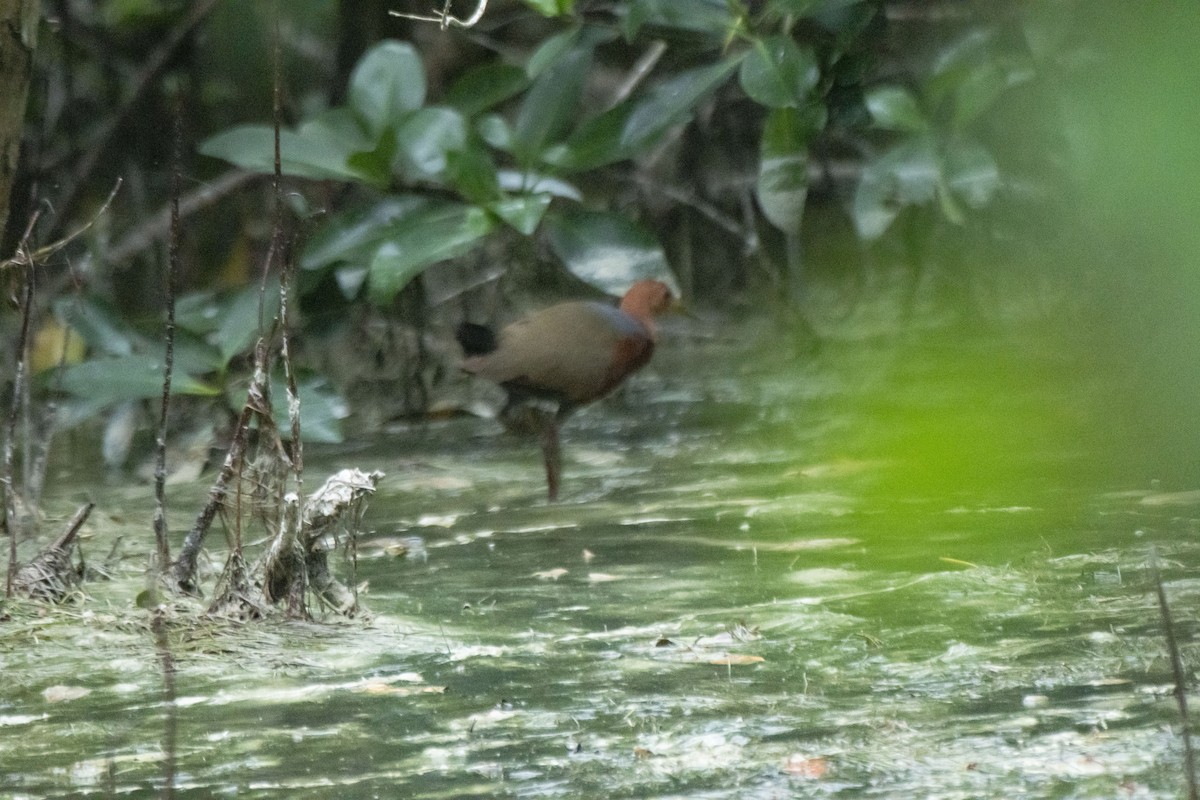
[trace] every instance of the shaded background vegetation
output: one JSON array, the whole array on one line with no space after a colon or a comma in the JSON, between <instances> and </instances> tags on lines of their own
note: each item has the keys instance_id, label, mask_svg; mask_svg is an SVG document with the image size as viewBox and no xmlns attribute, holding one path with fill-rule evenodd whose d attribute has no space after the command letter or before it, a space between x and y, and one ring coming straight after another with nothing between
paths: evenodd
<instances>
[{"instance_id":1,"label":"shaded background vegetation","mask_svg":"<svg viewBox=\"0 0 1200 800\"><path fill-rule=\"evenodd\" d=\"M1028 786L1052 796L1177 786L1171 685L1148 587L1146 546L1163 545L1186 663L1194 660L1195 477L1200 466L1200 301L1198 3L800 0L494 0L472 29L394 18L387 11L432 12L418 1L198 0L43 3L20 166L0 254L4 387L9 579L31 537L48 452L62 459L56 502L102 483L94 458L123 469L100 491L96 526L113 549L93 574L52 547L25 565L65 575L52 597L71 597L84 576L97 599L75 623L45 629L41 605L0 607L12 708L59 701L57 679L99 687L100 711L5 716L22 786L157 785L158 759L141 759L163 707L163 785L174 786L176 711L188 736L178 764L201 785L230 786L280 756L267 777L291 797L297 752L322 781L325 763L395 792L398 774L423 791L446 794L486 762L489 780L589 786L680 791L680 767L655 775L665 745L702 758L696 773L726 791L735 773L794 794L793 777L859 781L864 786ZM278 301L281 263L298 267L291 308L307 439L351 442L313 458L391 470L363 567L384 623L271 641L269 658L224 649L203 669L211 641L182 625L185 692L211 702L176 707L169 615L145 570L146 489L124 487L149 448L162 375L169 197L175 173L184 179L171 461L183 506L202 507L192 533L220 514L231 554L221 575L205 567L185 590L216 582L210 614L252 619L251 582L297 617L301 583L245 562L241 542L313 577L293 555L297 526L300 452L273 438L250 352ZM698 315L671 329L631 408L578 421L578 492L566 504L540 505L540 473L481 421L423 422L474 408L449 331L459 320L494 321L555 297L618 292L641 274L674 280ZM145 647L145 629L106 644L78 629L129 632L128 602L140 586L163 669L131 693L128 660L107 655ZM422 683L439 705L345 703L362 674ZM332 655L303 667L318 694L242 694L243 682L274 684L310 635ZM280 60L284 208L271 188L274 56ZM30 386L13 398L25 296L33 296ZM520 707L511 729L474 740L448 768L444 737L506 721ZM611 703L585 747L561 734L596 714L596 696ZM211 452L233 442L205 500L197 476ZM713 771L707 742L736 744L727 772ZM183 164L172 168L175 109L182 109ZM260 430L229 433L239 408ZM129 752L142 764L118 777L112 766ZM409 696L372 682L361 696ZM310 725L319 733L303 746L291 728ZM59 542L82 527L89 499Z\"/></svg>"},{"instance_id":2,"label":"shaded background vegetation","mask_svg":"<svg viewBox=\"0 0 1200 800\"><path fill-rule=\"evenodd\" d=\"M694 306L722 315L769 317L788 348L803 353L865 305L885 297L904 324L1062 322L1082 354L1128 383L1130 408L1114 410L1114 421L1154 427L1157 404L1175 408L1198 389L1194 370L1177 368L1195 334L1195 224L1194 104L1189 104L1195 9L1179 3L1155 11L1064 2L853 2L849 0L495 1L469 30L388 16L388 10L429 13L414 2L61 2L45 3L19 177L1 252L12 253L32 213L41 208L34 244L49 243L95 218L87 233L38 269L35 355L43 392L65 393L68 411L58 424L102 419L117 464L137 436L140 400L156 394L173 106L181 99L186 140L179 387L220 426L240 400L259 309L254 293L270 238L271 78L275 42L281 58L289 254L298 264L307 437L342 438L348 408L358 431L441 404L460 405L447 330L463 316L494 319L531 296L619 289L639 274L671 275ZM1179 442L1177 420L1163 424L1164 442ZM119 177L125 182L104 214L97 213ZM1156 398L1137 398L1136 386L1153 383ZM5 336L14 336L14 315L4 313Z\"/></svg>"}]
</instances>

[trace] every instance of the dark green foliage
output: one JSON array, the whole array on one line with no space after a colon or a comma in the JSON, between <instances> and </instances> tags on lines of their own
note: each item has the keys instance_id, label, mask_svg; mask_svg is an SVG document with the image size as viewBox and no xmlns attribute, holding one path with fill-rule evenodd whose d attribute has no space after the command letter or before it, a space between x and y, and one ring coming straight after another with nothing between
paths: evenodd
<instances>
[{"instance_id":1,"label":"dark green foliage","mask_svg":"<svg viewBox=\"0 0 1200 800\"><path fill-rule=\"evenodd\" d=\"M630 42L651 31L682 42L670 68L650 72L629 95L597 108L587 100L599 50L613 45L612 30L601 20L573 20L531 52L522 69L500 61L473 66L449 87L442 104L426 105L426 77L420 60L409 45L387 40L366 53L352 74L347 107L323 110L281 137L283 172L297 177L347 181L384 192L355 211L330 217L303 258L306 269L333 269L344 292L387 305L422 269L462 254L502 221L522 236L537 236L544 220L552 251L576 275L613 291L621 280L644 274L668 275L666 257L649 232L630 220L573 211L571 202L605 202L603 197L586 197L580 187L595 171L615 166L636 171L674 131L690 123L697 109L730 94L732 75L746 95L770 112L763 134L757 196L766 219L786 233L798 232L807 193L809 148L827 119L821 96L821 66L813 46L778 30L779 19L797 11L774 4L754 18L739 4L705 0L666 4L644 0L619 6L615 17ZM241 126L207 139L200 151L264 173L273 167L273 139L268 126ZM655 255L605 273L586 252L628 252L631 240ZM814 4L805 11L828 13L842 4ZM695 47L695 34L714 37ZM431 205L415 202L432 191ZM463 202L446 204L446 191Z\"/></svg>"},{"instance_id":2,"label":"dark green foliage","mask_svg":"<svg viewBox=\"0 0 1200 800\"><path fill-rule=\"evenodd\" d=\"M618 294L639 279L669 275L667 262L661 247L653 236L621 214L610 212L569 208L547 220L547 234L554 253L573 273L588 282L613 294Z\"/></svg>"},{"instance_id":3,"label":"dark green foliage","mask_svg":"<svg viewBox=\"0 0 1200 800\"><path fill-rule=\"evenodd\" d=\"M1034 73L1029 61L999 53L989 33L976 30L939 53L920 93L888 83L867 90L864 99L875 129L891 133L894 141L866 162L855 196L853 214L859 234L866 239L879 238L906 207L936 204L944 218L955 224L963 224L966 213L963 206L976 210L988 204L1000 186L1001 176L995 159L973 130L980 117L997 102L1002 93L1031 79Z\"/></svg>"},{"instance_id":4,"label":"dark green foliage","mask_svg":"<svg viewBox=\"0 0 1200 800\"><path fill-rule=\"evenodd\" d=\"M60 374L47 374L46 381L68 394L79 409L78 419L123 402L154 399L162 393L163 375L161 348L153 330L140 331L122 319L104 302L86 298L58 304L57 313L84 339L93 356L86 361L61 367ZM230 293L202 291L180 298L177 305L177 332L172 389L173 394L226 399L232 409L242 404L238 382L241 356L251 348L260 331L258 285ZM341 441L340 421L346 414L344 404L321 376L309 375L300 381L299 391L305 412L304 437L311 441ZM263 312L269 321L278 311L279 283L268 281ZM281 391L273 399L277 419L287 419L286 399Z\"/></svg>"},{"instance_id":5,"label":"dark green foliage","mask_svg":"<svg viewBox=\"0 0 1200 800\"><path fill-rule=\"evenodd\" d=\"M1069 17L1048 13L963 15L951 22L897 22L896 8L878 0L631 0L600 4L537 0L489 11L475 30L390 19L363 21L370 47L326 2L279 3L283 77L281 151L305 323L335 324L382 313L421 328L427 294L414 280L434 266L456 261L467 272L486 262L490 274L516 264L523 280L568 274L614 294L638 276L673 277L697 298L725 305L739 291L769 288L785 303L803 304L815 199L865 243L902 241L917 253L936 228L964 234L1012 185L1018 160L1025 192L1048 161L1063 164L1060 150L1006 152L993 119L1015 93L1027 99L1048 64L1060 65L1073 50ZM272 5L222 0L138 106L91 181L132 172L138 197L164 199L162 124L172 94L183 91L199 157L186 167L185 184L202 185L230 164L268 176L274 169L270 76L275 29ZM91 361L65 370L61 386L94 402L141 398L154 380L157 332L121 319L155 310L154 270L118 270L111 287L97 280L82 301L57 307L89 345ZM258 331L256 294L250 289L181 299L179 392L216 395L245 377L245 355ZM260 193L189 220L190 286L244 283L258 275L269 215ZM109 40L131 62L178 23L188 4L127 3L103 13L81 9L71 23ZM86 61L71 75L90 115L105 114L102 72ZM118 199L114 239L128 231L127 189ZM71 122L74 136L91 130L64 109L46 125ZM84 58L69 29L62 51ZM116 81L107 96L120 102L128 90ZM188 312L189 303L204 307L210 318ZM99 190L89 183L80 203ZM70 84L58 74L45 85ZM41 100L49 115L57 99Z\"/></svg>"}]
</instances>

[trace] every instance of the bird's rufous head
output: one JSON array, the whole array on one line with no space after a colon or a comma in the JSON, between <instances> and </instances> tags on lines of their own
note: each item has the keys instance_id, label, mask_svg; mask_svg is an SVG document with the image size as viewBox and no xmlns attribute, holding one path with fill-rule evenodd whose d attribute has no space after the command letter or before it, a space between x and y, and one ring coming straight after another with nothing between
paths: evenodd
<instances>
[{"instance_id":1,"label":"bird's rufous head","mask_svg":"<svg viewBox=\"0 0 1200 800\"><path fill-rule=\"evenodd\" d=\"M649 320L671 308L675 299L669 287L662 281L647 279L638 281L631 286L621 300L620 308L629 315L642 320Z\"/></svg>"}]
</instances>

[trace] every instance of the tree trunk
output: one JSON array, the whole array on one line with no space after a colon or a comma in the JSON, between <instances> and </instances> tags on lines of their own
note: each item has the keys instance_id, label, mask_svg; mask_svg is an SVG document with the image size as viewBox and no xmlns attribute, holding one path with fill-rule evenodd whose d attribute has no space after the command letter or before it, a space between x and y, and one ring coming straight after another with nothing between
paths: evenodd
<instances>
[{"instance_id":1,"label":"tree trunk","mask_svg":"<svg viewBox=\"0 0 1200 800\"><path fill-rule=\"evenodd\" d=\"M24 122L28 89L31 76L39 17L39 0L0 0L0 240L4 240L3 233L9 217L11 193L16 176Z\"/></svg>"}]
</instances>

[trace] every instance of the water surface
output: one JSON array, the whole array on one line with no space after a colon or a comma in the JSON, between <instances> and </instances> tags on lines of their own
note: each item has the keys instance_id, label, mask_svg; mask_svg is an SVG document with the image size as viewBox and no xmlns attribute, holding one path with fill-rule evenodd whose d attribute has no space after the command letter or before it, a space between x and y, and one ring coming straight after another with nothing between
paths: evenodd
<instances>
[{"instance_id":1,"label":"water surface","mask_svg":"<svg viewBox=\"0 0 1200 800\"><path fill-rule=\"evenodd\" d=\"M1179 797L1183 790L1182 755L1170 670L1148 567L1151 545L1158 547L1186 664L1196 661L1200 500L1187 458L1139 446L1136 419L1118 419L1121 382L1036 337L942 331L835 338L813 353L781 337L676 335L622 396L579 414L566 431L563 499L548 506L536 446L504 435L490 420L466 418L396 427L371 441L306 454L309 482L346 465L387 473L367 513L355 576L371 618L246 625L181 620L170 631L178 698L164 706L162 670L144 612L134 607L150 542L149 487L61 471L53 480L53 510L67 517L84 487L99 502L86 552L96 560L123 534L116 579L87 585L78 603L39 616L25 609L0 626L0 759L4 796L159 796L169 771L178 797L371 798ZM206 486L176 487L171 527L185 530ZM169 721L176 726L171 768L163 748Z\"/></svg>"}]
</instances>

